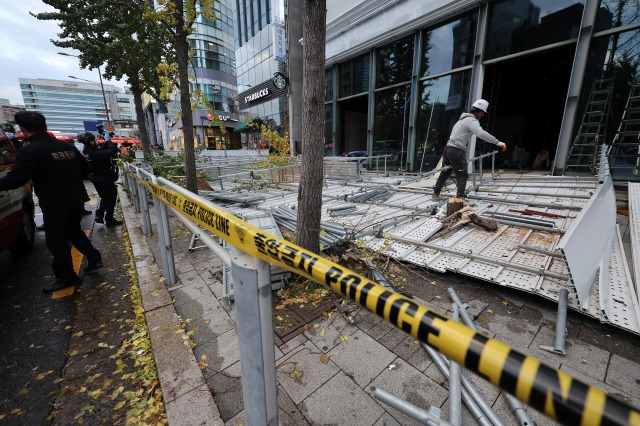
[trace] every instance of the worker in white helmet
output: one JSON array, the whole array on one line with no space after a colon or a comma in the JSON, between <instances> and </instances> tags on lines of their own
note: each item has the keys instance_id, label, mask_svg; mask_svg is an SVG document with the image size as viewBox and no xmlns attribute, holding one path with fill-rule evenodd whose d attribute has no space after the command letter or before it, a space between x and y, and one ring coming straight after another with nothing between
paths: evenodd
<instances>
[{"instance_id":1,"label":"worker in white helmet","mask_svg":"<svg viewBox=\"0 0 640 426\"><path fill-rule=\"evenodd\" d=\"M457 186L457 198L464 198L468 174L467 157L466 150L471 138L474 134L479 138L489 143L495 144L504 152L507 148L505 143L501 142L495 137L482 129L479 120L485 116L488 111L489 103L483 99L478 99L473 104L470 113L463 113L453 128L448 142L444 149L443 156L442 167L451 166L451 167L441 172L434 187L434 192L432 196L432 200L437 201L444 199L439 195L445 183L453 171L455 173Z\"/></svg>"}]
</instances>

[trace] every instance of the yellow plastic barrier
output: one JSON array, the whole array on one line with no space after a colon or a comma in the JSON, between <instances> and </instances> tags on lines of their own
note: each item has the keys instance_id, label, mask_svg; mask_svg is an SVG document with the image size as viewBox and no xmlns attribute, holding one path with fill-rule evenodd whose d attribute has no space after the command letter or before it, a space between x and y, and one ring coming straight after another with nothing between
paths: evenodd
<instances>
[{"instance_id":1,"label":"yellow plastic barrier","mask_svg":"<svg viewBox=\"0 0 640 426\"><path fill-rule=\"evenodd\" d=\"M484 377L495 385L514 395L520 400L565 425L640 425L640 412L626 403L609 396L601 389L582 383L563 372L550 368L534 358L521 354L507 345L478 333L366 278L287 241L269 234L221 210L216 209L197 200L188 199L175 191L143 180L137 181L152 191L153 195L242 251L326 285L375 313L420 341L431 346L452 360Z\"/></svg>"}]
</instances>

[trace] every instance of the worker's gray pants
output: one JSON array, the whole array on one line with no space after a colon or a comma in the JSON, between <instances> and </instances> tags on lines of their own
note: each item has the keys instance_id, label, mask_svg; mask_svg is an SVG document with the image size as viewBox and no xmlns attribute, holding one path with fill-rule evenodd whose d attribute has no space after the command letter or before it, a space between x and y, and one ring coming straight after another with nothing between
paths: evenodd
<instances>
[{"instance_id":1,"label":"worker's gray pants","mask_svg":"<svg viewBox=\"0 0 640 426\"><path fill-rule=\"evenodd\" d=\"M434 194L439 195L446 181L451 175L452 171L455 173L457 186L457 197L460 198L465 196L466 185L468 178L468 168L466 156L466 150L450 146L446 146L443 153L443 158L442 167L449 166L452 167L441 172L434 187Z\"/></svg>"}]
</instances>

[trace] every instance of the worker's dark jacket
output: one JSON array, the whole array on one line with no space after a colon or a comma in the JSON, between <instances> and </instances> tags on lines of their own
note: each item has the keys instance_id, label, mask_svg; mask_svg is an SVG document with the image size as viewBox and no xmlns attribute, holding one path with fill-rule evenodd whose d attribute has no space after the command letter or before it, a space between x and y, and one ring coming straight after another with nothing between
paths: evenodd
<instances>
[{"instance_id":1,"label":"worker's dark jacket","mask_svg":"<svg viewBox=\"0 0 640 426\"><path fill-rule=\"evenodd\" d=\"M18 150L14 167L0 181L0 191L18 188L32 179L34 188L42 211L48 211L57 210L84 203L89 200L84 184L83 179L87 178L90 170L88 163L81 153L71 144L56 139L45 133L31 135L29 143Z\"/></svg>"},{"instance_id":2,"label":"worker's dark jacket","mask_svg":"<svg viewBox=\"0 0 640 426\"><path fill-rule=\"evenodd\" d=\"M111 180L113 168L113 163L112 158L116 157L119 151L116 145L110 141L106 141L98 150L90 146L86 146L84 152L89 157L92 176L94 178L108 179Z\"/></svg>"}]
</instances>

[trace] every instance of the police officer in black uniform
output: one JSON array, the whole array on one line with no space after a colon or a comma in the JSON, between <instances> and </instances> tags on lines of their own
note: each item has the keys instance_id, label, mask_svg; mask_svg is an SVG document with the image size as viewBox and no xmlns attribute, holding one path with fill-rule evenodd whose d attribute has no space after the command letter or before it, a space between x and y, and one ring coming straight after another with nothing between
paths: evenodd
<instances>
[{"instance_id":1,"label":"police officer in black uniform","mask_svg":"<svg viewBox=\"0 0 640 426\"><path fill-rule=\"evenodd\" d=\"M117 199L117 189L114 182L117 178L114 169L114 163L119 150L115 144L110 139L105 141L103 145L99 147L96 141L95 135L89 132L84 132L77 135L77 140L85 145L84 154L89 157L91 168L91 174L90 178L100 197L99 207L96 211L95 223L104 223L108 227L122 225L121 221L115 219L114 212Z\"/></svg>"},{"instance_id":2,"label":"police officer in black uniform","mask_svg":"<svg viewBox=\"0 0 640 426\"><path fill-rule=\"evenodd\" d=\"M73 145L58 140L48 134L45 117L36 111L20 111L15 114L15 120L29 143L18 150L15 165L0 181L0 191L17 188L32 180L43 214L47 247L53 255L52 268L57 281L52 285L45 285L42 291L51 292L70 286L79 284L80 280L74 270L72 260L70 242L83 254L87 257L88 265L85 269L85 273L91 273L103 267L100 251L96 250L81 228L80 223L85 201L89 200L83 180L89 174L89 166L86 160Z\"/></svg>"}]
</instances>

